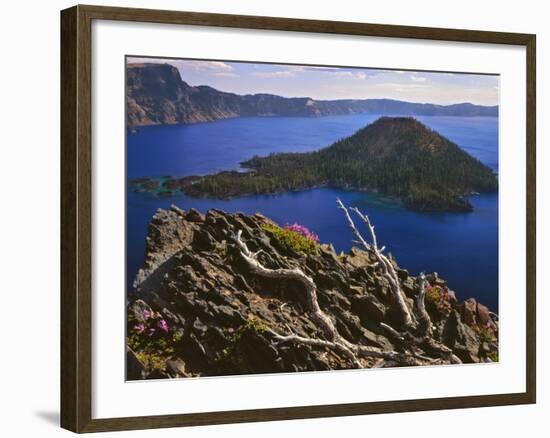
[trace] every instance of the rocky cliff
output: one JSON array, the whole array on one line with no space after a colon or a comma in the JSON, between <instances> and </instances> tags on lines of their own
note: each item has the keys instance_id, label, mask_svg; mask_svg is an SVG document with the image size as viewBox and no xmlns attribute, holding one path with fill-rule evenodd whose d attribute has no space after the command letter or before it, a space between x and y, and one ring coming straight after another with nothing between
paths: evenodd
<instances>
[{"instance_id":1,"label":"rocky cliff","mask_svg":"<svg viewBox=\"0 0 550 438\"><path fill-rule=\"evenodd\" d=\"M185 212L174 206L169 211L158 210L149 226L145 263L135 279L135 290L128 294L128 324L127 379L182 377L329 370L361 368L489 362L498 360L498 319L486 307L472 299L459 303L445 281L435 273L413 277L373 242L366 243L368 250L353 248L349 254L337 254L331 246L309 239L307 246L294 231L285 230L262 215L231 214L211 209L205 216L194 210ZM350 213L344 206L344 221Z\"/></svg>"},{"instance_id":2,"label":"rocky cliff","mask_svg":"<svg viewBox=\"0 0 550 438\"><path fill-rule=\"evenodd\" d=\"M363 99L317 100L307 97L287 98L270 94L240 95L220 91L208 86L191 86L183 81L177 68L169 64L143 63L145 64L128 64L126 78L127 110L127 123L130 128L147 125L203 122L243 116L320 116L365 113L388 114L468 116L498 116L498 106L482 106L465 103L450 105L441 105L414 103L388 99Z\"/></svg>"}]
</instances>

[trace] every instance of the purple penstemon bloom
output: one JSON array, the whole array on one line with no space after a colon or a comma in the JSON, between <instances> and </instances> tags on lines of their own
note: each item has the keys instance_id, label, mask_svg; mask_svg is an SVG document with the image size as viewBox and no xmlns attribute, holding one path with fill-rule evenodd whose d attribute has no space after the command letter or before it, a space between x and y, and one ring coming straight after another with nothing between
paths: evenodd
<instances>
[{"instance_id":1,"label":"purple penstemon bloom","mask_svg":"<svg viewBox=\"0 0 550 438\"><path fill-rule=\"evenodd\" d=\"M309 239L315 242L319 242L319 236L312 232L306 227L302 225L295 223L293 224L287 224L284 228L286 229L297 233L304 237Z\"/></svg>"},{"instance_id":2,"label":"purple penstemon bloom","mask_svg":"<svg viewBox=\"0 0 550 438\"><path fill-rule=\"evenodd\" d=\"M152 317L153 316L152 312L146 309L144 309L142 315L144 320L146 321Z\"/></svg>"},{"instance_id":3,"label":"purple penstemon bloom","mask_svg":"<svg viewBox=\"0 0 550 438\"><path fill-rule=\"evenodd\" d=\"M145 325L143 323L139 323L134 326L133 329L139 334L143 333L145 330Z\"/></svg>"},{"instance_id":4,"label":"purple penstemon bloom","mask_svg":"<svg viewBox=\"0 0 550 438\"><path fill-rule=\"evenodd\" d=\"M157 322L157 327L162 331L166 333L170 332L169 331L169 326L167 322L163 319L162 319Z\"/></svg>"}]
</instances>

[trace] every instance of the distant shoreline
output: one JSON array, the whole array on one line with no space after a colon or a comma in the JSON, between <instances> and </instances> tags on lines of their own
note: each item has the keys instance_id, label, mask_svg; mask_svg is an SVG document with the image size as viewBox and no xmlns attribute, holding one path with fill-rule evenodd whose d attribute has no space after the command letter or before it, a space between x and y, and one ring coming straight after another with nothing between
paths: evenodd
<instances>
[{"instance_id":1,"label":"distant shoreline","mask_svg":"<svg viewBox=\"0 0 550 438\"><path fill-rule=\"evenodd\" d=\"M161 123L133 126L127 126L127 132L131 135L136 133L145 128L165 127L174 126L174 127L181 126L199 125L213 123L218 123L237 119L276 118L299 118L310 119L334 117L358 116L363 115L369 116L376 115L387 117L407 117L412 116L446 118L444 117L455 118L482 119L498 119L499 115L473 115L469 116L457 115L422 115L400 114L381 114L374 112L358 112L360 113L331 115L311 115L295 116L273 115L243 116L237 116L205 121L189 122Z\"/></svg>"},{"instance_id":2,"label":"distant shoreline","mask_svg":"<svg viewBox=\"0 0 550 438\"><path fill-rule=\"evenodd\" d=\"M192 86L183 81L177 68L169 64L149 64L131 64L127 66L126 99L127 125L129 129L141 126L187 123L197 123L246 116L285 116L292 117L301 116L314 117L334 115L348 115L361 113L387 115L406 114L412 116L499 116L499 105L489 106L477 105L466 102L448 105L411 102L384 98L320 100L305 97L295 97L289 98L273 94L251 94L243 95L221 91L209 86Z\"/></svg>"}]
</instances>

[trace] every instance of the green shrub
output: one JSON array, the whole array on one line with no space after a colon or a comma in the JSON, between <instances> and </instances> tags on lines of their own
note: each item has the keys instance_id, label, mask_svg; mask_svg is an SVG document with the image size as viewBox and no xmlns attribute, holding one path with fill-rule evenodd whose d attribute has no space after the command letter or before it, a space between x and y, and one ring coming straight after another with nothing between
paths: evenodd
<instances>
[{"instance_id":1,"label":"green shrub","mask_svg":"<svg viewBox=\"0 0 550 438\"><path fill-rule=\"evenodd\" d=\"M275 238L283 247L294 250L295 252L312 253L318 244L312 238L306 237L295 231L294 230L282 228L276 225L267 223L262 225L262 229L272 234Z\"/></svg>"},{"instance_id":2,"label":"green shrub","mask_svg":"<svg viewBox=\"0 0 550 438\"><path fill-rule=\"evenodd\" d=\"M233 334L231 337L230 343L227 347L223 349L221 356L217 360L218 365L223 368L235 372L240 373L246 370L245 358L242 349L242 341L241 339L244 333L249 332L253 332L262 334L267 332L269 328L267 325L255 316L251 315Z\"/></svg>"},{"instance_id":3,"label":"green shrub","mask_svg":"<svg viewBox=\"0 0 550 438\"><path fill-rule=\"evenodd\" d=\"M144 312L145 317L138 321L131 309L127 315L127 346L135 352L136 356L143 365L148 374L154 371L164 372L166 369L166 361L172 357L175 353L176 346L181 342L183 333L170 326L160 313L152 311L148 311Z\"/></svg>"},{"instance_id":4,"label":"green shrub","mask_svg":"<svg viewBox=\"0 0 550 438\"><path fill-rule=\"evenodd\" d=\"M491 342L495 340L496 339L496 335L493 329L492 329L488 327L477 326L473 329L477 332L479 339L480 343L487 342Z\"/></svg>"},{"instance_id":5,"label":"green shrub","mask_svg":"<svg viewBox=\"0 0 550 438\"><path fill-rule=\"evenodd\" d=\"M492 351L488 353L487 353L486 357L488 358L493 362L499 362L499 353L497 349L496 351Z\"/></svg>"},{"instance_id":6,"label":"green shrub","mask_svg":"<svg viewBox=\"0 0 550 438\"><path fill-rule=\"evenodd\" d=\"M156 371L165 372L166 370L166 362L167 358L162 355L152 351L141 351L135 353L138 360L142 363L145 370L149 373Z\"/></svg>"},{"instance_id":7,"label":"green shrub","mask_svg":"<svg viewBox=\"0 0 550 438\"><path fill-rule=\"evenodd\" d=\"M452 298L447 288L437 285L432 286L427 284L425 298L428 304L430 304L440 313L445 315L449 315L452 308Z\"/></svg>"},{"instance_id":8,"label":"green shrub","mask_svg":"<svg viewBox=\"0 0 550 438\"><path fill-rule=\"evenodd\" d=\"M432 287L428 286L426 289L426 293L425 298L427 301L435 306L437 306L441 298L441 292L439 287Z\"/></svg>"}]
</instances>

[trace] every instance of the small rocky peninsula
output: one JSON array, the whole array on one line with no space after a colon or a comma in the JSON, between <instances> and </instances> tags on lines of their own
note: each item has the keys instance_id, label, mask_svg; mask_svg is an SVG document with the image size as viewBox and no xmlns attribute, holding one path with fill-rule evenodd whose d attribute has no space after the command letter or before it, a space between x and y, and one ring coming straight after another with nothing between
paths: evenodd
<instances>
[{"instance_id":1,"label":"small rocky peninsula","mask_svg":"<svg viewBox=\"0 0 550 438\"><path fill-rule=\"evenodd\" d=\"M377 240L373 225L364 213L337 202L343 218L350 226L350 239L359 242L349 253L337 253L330 244L320 243L317 236L300 226L285 227L260 214L250 215L211 210L204 215L195 210L183 211L176 206L156 212L149 225L145 261L127 298L127 380L332 370L493 362L498 361L498 316L472 298L459 302L445 280L434 273L413 275L403 268Z\"/></svg>"}]
</instances>

